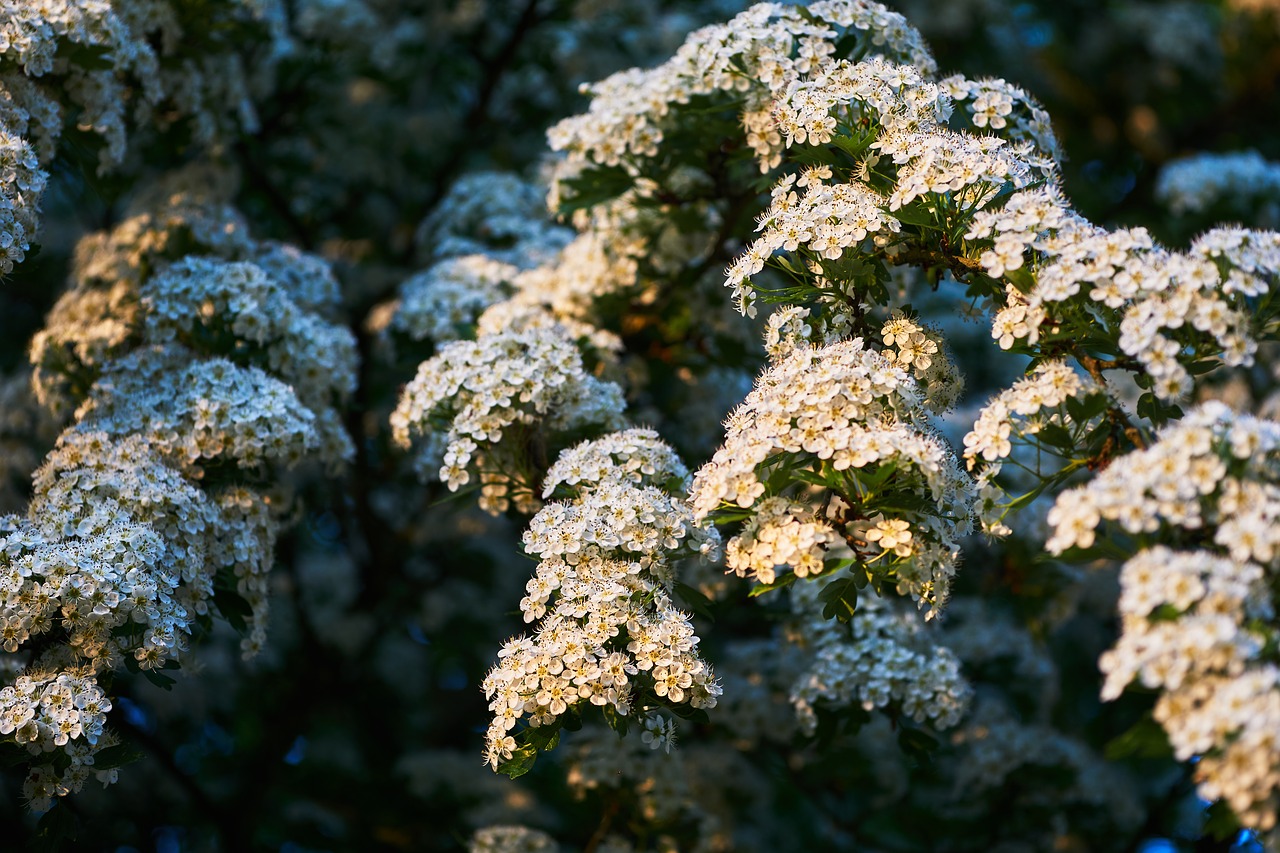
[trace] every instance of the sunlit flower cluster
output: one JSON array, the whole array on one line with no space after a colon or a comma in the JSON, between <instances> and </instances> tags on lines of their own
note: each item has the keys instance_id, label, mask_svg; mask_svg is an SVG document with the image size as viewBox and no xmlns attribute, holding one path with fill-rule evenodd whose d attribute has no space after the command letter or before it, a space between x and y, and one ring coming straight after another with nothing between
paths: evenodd
<instances>
[{"instance_id":1,"label":"sunlit flower cluster","mask_svg":"<svg viewBox=\"0 0 1280 853\"><path fill-rule=\"evenodd\" d=\"M1280 235L1251 231L1246 241L1233 231L1233 239L1224 238L1224 232L1209 232L1187 253L1170 252L1156 245L1144 228L1109 231L1090 224L1064 209L1057 193L1038 189L1017 194L998 212L978 214L967 238L993 238L994 246L978 258L992 277L1022 267L1024 250L1033 248L1042 256L1031 289L1025 294L1010 290L1008 304L994 317L992 334L1006 350L1021 341L1034 346L1046 330L1056 332L1048 317L1062 311L1082 311L1117 339L1120 351L1135 360L1150 377L1154 394L1164 400L1181 400L1190 389L1191 377L1187 362L1210 354L1233 366L1251 365L1257 344L1251 332L1248 299L1266 291L1280 266Z\"/></svg>"},{"instance_id":2,"label":"sunlit flower cluster","mask_svg":"<svg viewBox=\"0 0 1280 853\"><path fill-rule=\"evenodd\" d=\"M537 429L549 436L590 428L605 429L622 426L621 413L625 407L620 387L585 373L579 351L560 328L555 325L483 335L475 341L456 341L443 345L436 355L421 365L414 380L406 386L391 421L396 442L407 448L416 440L425 440L416 464L424 476L437 467L439 477L452 491L471 482L474 471L483 487L481 503L489 512L503 512L512 496L526 512L537 508L523 448L518 436Z\"/></svg>"},{"instance_id":3,"label":"sunlit flower cluster","mask_svg":"<svg viewBox=\"0 0 1280 853\"><path fill-rule=\"evenodd\" d=\"M499 653L499 663L486 677L484 687L494 719L488 732L486 758L496 769L519 748L511 731L524 719L533 727L550 724L584 701L627 717L638 700L646 718L659 705L689 702L695 708L713 708L720 689L709 666L699 657L693 626L671 599L675 559L686 556L716 556L719 537L696 524L689 509L671 494L653 486L636 486L624 467L616 475L584 487L570 503L550 503L534 516L524 536L525 551L541 560L520 605L526 622L538 622L535 636L511 639ZM619 436L606 436L597 454L603 455L619 443ZM655 747L670 737L663 722Z\"/></svg>"},{"instance_id":4,"label":"sunlit flower cluster","mask_svg":"<svg viewBox=\"0 0 1280 853\"><path fill-rule=\"evenodd\" d=\"M1280 798L1280 754L1274 733L1280 722L1280 672L1264 651L1275 643L1272 582L1280 561L1280 487L1276 474L1280 448L1280 424L1233 413L1220 403L1207 403L1162 432L1154 445L1117 460L1087 485L1061 494L1048 519L1056 531L1046 547L1056 553L1072 546L1089 547L1102 520L1111 521L1146 544L1158 531L1183 531L1202 544L1202 550L1179 551L1157 544L1143 548L1125 563L1121 575L1122 636L1098 661L1105 676L1102 698L1115 699L1133 681L1160 692L1155 711L1180 761L1198 757L1195 772L1202 797L1226 800L1247 825L1272 830Z\"/></svg>"},{"instance_id":5,"label":"sunlit flower cluster","mask_svg":"<svg viewBox=\"0 0 1280 853\"><path fill-rule=\"evenodd\" d=\"M748 141L766 170L780 162L782 146L770 113L773 98L796 77L822 69L838 38L845 33L857 34L867 43L868 53L915 66L930 75L935 63L919 34L901 16L878 3L849 0L825 0L811 4L802 12L796 7L760 3L725 24L707 27L693 33L670 61L650 71L634 69L618 73L587 88L593 99L587 113L561 121L548 132L552 149L567 151L571 158L608 166L656 154L667 127L692 98L724 91L744 101L743 121Z\"/></svg>"},{"instance_id":6,"label":"sunlit flower cluster","mask_svg":"<svg viewBox=\"0 0 1280 853\"><path fill-rule=\"evenodd\" d=\"M747 517L761 511L760 499L768 496L775 471L788 471L784 486L796 480L821 484L838 491L828 501L833 524L844 538L863 541L863 558L889 566L899 589L934 610L944 602L959 552L959 538L969 531L973 485L944 441L918 425L919 389L903 368L854 339L822 347L798 346L758 378L754 390L728 420L724 447L695 476L689 501L700 519L720 510L752 509ZM895 471L894 487L926 501L929 508L920 512L877 511L874 499L884 479L869 487L860 478L881 475ZM815 568L815 542L792 549L808 574ZM789 472L806 471L804 478Z\"/></svg>"}]
</instances>

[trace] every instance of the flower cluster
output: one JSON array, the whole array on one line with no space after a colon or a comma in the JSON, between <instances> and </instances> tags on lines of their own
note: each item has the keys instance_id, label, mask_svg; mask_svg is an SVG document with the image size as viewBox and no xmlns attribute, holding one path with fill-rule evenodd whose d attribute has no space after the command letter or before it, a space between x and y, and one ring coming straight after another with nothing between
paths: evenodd
<instances>
[{"instance_id":1,"label":"flower cluster","mask_svg":"<svg viewBox=\"0 0 1280 853\"><path fill-rule=\"evenodd\" d=\"M804 8L765 3L754 6L723 25L710 26L694 32L671 60L653 70L628 69L586 88L593 100L587 113L561 121L547 133L552 149L567 151L571 159L612 167L625 160L654 156L668 129L678 120L682 107L696 97L724 93L743 102L742 117L745 132L765 171L780 163L782 145L770 112L773 98L798 76L818 71L834 50L834 43L845 34L858 36L868 53L914 66L929 75L936 64L918 33L899 15L880 4L863 0L822 0Z\"/></svg>"},{"instance_id":2,"label":"flower cluster","mask_svg":"<svg viewBox=\"0 0 1280 853\"><path fill-rule=\"evenodd\" d=\"M521 440L502 441L507 432L519 435L539 429L548 437L593 427L606 429L619 426L624 404L620 387L585 373L579 351L560 328L555 325L519 331L501 331L470 341L456 341L443 345L436 355L421 365L414 380L406 386L391 421L396 442L407 449L417 437L427 439L416 463L423 474L438 466L438 476L452 491L470 482L475 471L483 487L481 505L493 513L505 511L513 485L516 505L527 510L537 508Z\"/></svg>"},{"instance_id":3,"label":"flower cluster","mask_svg":"<svg viewBox=\"0 0 1280 853\"><path fill-rule=\"evenodd\" d=\"M196 360L193 353L178 345L143 347L109 363L76 415L87 427L117 436L143 435L150 446L174 465L187 468L230 458L241 468L254 469L269 461L290 467L322 449L313 412L302 405L287 384L256 367L242 368L225 359Z\"/></svg>"},{"instance_id":4,"label":"flower cluster","mask_svg":"<svg viewBox=\"0 0 1280 853\"><path fill-rule=\"evenodd\" d=\"M981 131L991 132L1015 142L1029 142L1045 159L1038 166L1046 178L1053 174L1054 166L1061 158L1061 150L1053 130L1048 113L1023 89L1004 80L991 78L972 81L960 75L954 75L941 80L939 85L951 98L954 104L963 106L973 127Z\"/></svg>"},{"instance_id":5,"label":"flower cluster","mask_svg":"<svg viewBox=\"0 0 1280 853\"><path fill-rule=\"evenodd\" d=\"M574 490L600 485L607 480L628 482L638 487L654 486L675 492L683 489L689 475L688 469L672 448L661 439L656 431L646 428L632 428L609 434L564 450L547 471L543 480L543 498L549 498L559 486Z\"/></svg>"},{"instance_id":6,"label":"flower cluster","mask_svg":"<svg viewBox=\"0 0 1280 853\"><path fill-rule=\"evenodd\" d=\"M6 519L0 549L0 633L9 665L0 692L0 735L47 759L33 759L24 792L35 809L48 809L52 798L79 790L95 766L102 781L114 781L117 759L95 765L95 754L116 741L105 726L107 674L125 668L168 686L162 673L188 661L192 642L219 614L243 632L242 651L253 655L265 644L269 571L284 506L266 495L282 470L314 458L338 468L353 451L336 408L354 387L355 353L351 334L329 320L339 305L338 285L325 262L284 245L254 243L225 202L227 188L197 166L158 184L112 232L85 238L78 248L71 290L60 300L33 348L35 387L53 408L75 408L74 419L35 476L25 519Z\"/></svg>"},{"instance_id":7,"label":"flower cluster","mask_svg":"<svg viewBox=\"0 0 1280 853\"><path fill-rule=\"evenodd\" d=\"M510 173L478 171L460 177L430 215L418 227L416 241L423 256L438 260L469 255L484 255L496 261L525 269L551 262L555 256L574 236L571 230L555 224L547 216L544 192L541 188Z\"/></svg>"},{"instance_id":8,"label":"flower cluster","mask_svg":"<svg viewBox=\"0 0 1280 853\"><path fill-rule=\"evenodd\" d=\"M389 327L413 340L441 343L465 338L484 310L508 296L508 287L519 271L516 267L496 260L487 255L476 254L451 257L405 280L400 287L400 298Z\"/></svg>"},{"instance_id":9,"label":"flower cluster","mask_svg":"<svg viewBox=\"0 0 1280 853\"><path fill-rule=\"evenodd\" d=\"M212 46L237 43L238 38L206 41L203 55L175 58L183 25L192 21L179 4L164 0L122 0L113 3L60 0L32 3L7 0L0 4L0 59L10 70L0 75L0 274L7 274L24 259L34 237L45 175L38 165L53 162L63 130L64 102L79 131L92 134L100 140L100 169L118 166L126 155L129 119L125 109L132 103L140 124L164 117L162 124L188 118L197 140L210 142L221 126L238 125L253 131L256 123L244 62L237 52ZM273 0L237 0L214 13L198 12L200 26L215 24L228 32L266 31L283 47L283 6ZM267 72L282 50L261 61L261 71Z\"/></svg>"},{"instance_id":10,"label":"flower cluster","mask_svg":"<svg viewBox=\"0 0 1280 853\"><path fill-rule=\"evenodd\" d=\"M766 585L776 581L776 570L780 567L791 567L796 576L802 578L823 572L828 551L842 540L830 525L816 518L812 509L783 497L770 497L760 501L742 531L725 545L725 565L740 577L747 577Z\"/></svg>"},{"instance_id":11,"label":"flower cluster","mask_svg":"<svg viewBox=\"0 0 1280 853\"><path fill-rule=\"evenodd\" d=\"M881 352L889 361L904 368L915 378L921 389L924 406L935 413L946 412L954 406L964 392L964 379L955 363L948 355L943 337L937 329L924 325L896 308L879 330L885 347Z\"/></svg>"},{"instance_id":12,"label":"flower cluster","mask_svg":"<svg viewBox=\"0 0 1280 853\"><path fill-rule=\"evenodd\" d=\"M1013 441L1036 434L1049 425L1068 427L1073 425L1068 414L1061 408L1067 400L1085 398L1098 392L1096 382L1072 369L1065 361L1055 360L1036 365L1029 373L992 399L982 410L972 429L964 438L964 456L968 469L981 468L983 482L989 482L999 473L1003 461L1013 454Z\"/></svg>"},{"instance_id":13,"label":"flower cluster","mask_svg":"<svg viewBox=\"0 0 1280 853\"><path fill-rule=\"evenodd\" d=\"M755 388L728 421L724 447L695 476L689 499L697 517L745 509L760 512L759 500L769 494L777 472L788 473L780 481L784 488L797 480L831 489L829 520L846 540L861 541L859 559L883 565L884 577L934 610L944 602L959 552L959 538L969 531L973 486L945 442L918 426L919 389L904 369L855 339L818 347L800 345L758 378ZM927 510L906 511L891 498L894 493L923 500ZM811 571L814 552L802 549L806 573Z\"/></svg>"},{"instance_id":14,"label":"flower cluster","mask_svg":"<svg viewBox=\"0 0 1280 853\"><path fill-rule=\"evenodd\" d=\"M1077 331L1076 324L1049 323L1050 316L1082 317L1097 326L1146 372L1156 397L1173 402L1186 395L1191 383L1190 362L1210 356L1234 366L1251 364L1257 344L1251 332L1250 299L1266 292L1280 267L1280 234L1232 229L1211 231L1195 243L1189 253L1172 252L1157 246L1144 228L1109 231L1092 225L1065 209L1059 195L1043 188L1018 193L999 211L978 213L967 239L993 239L994 247L983 252L978 260L992 277L1021 268L1025 250L1032 247L1040 256L1034 282L1025 296L1010 287L1008 304L994 317L992 334L1006 350L1022 339L1031 347L1049 335L1070 335Z\"/></svg>"},{"instance_id":15,"label":"flower cluster","mask_svg":"<svg viewBox=\"0 0 1280 853\"><path fill-rule=\"evenodd\" d=\"M1275 210L1275 204L1280 195L1280 163L1268 161L1255 151L1219 154L1200 154L1172 161L1163 166L1156 182L1155 195L1177 215L1198 214L1221 204L1261 203L1272 205L1271 224L1280 224L1280 210Z\"/></svg>"},{"instance_id":16,"label":"flower cluster","mask_svg":"<svg viewBox=\"0 0 1280 853\"><path fill-rule=\"evenodd\" d=\"M805 192L800 196L792 189L797 183L795 174L787 175L773 187L771 207L762 215L758 230L763 232L727 270L725 284L733 290L735 302L743 315L754 316L756 294L750 278L762 271L767 261L778 251L809 253L816 257L839 259L848 248L860 246L869 236L874 242L894 233L900 228L898 221L883 211L885 199L863 184L825 184L822 179L831 177L830 169L820 168L806 171L798 183Z\"/></svg>"},{"instance_id":17,"label":"flower cluster","mask_svg":"<svg viewBox=\"0 0 1280 853\"><path fill-rule=\"evenodd\" d=\"M1137 536L1154 533L1166 525L1212 533L1212 541L1238 561L1254 560L1266 566L1280 557L1280 526L1273 522L1280 517L1280 488L1274 484L1274 458L1280 450L1280 427L1274 422L1236 415L1219 402L1208 402L1162 432L1158 441L1148 448L1117 459L1085 485L1061 493L1048 519L1055 531L1045 547L1055 554L1072 547L1089 548L1095 543L1096 529L1104 520L1117 523L1125 532Z\"/></svg>"},{"instance_id":18,"label":"flower cluster","mask_svg":"<svg viewBox=\"0 0 1280 853\"><path fill-rule=\"evenodd\" d=\"M496 769L519 751L535 747L518 744L511 732L526 716L532 730L554 723L586 701L623 718L637 702L646 713L661 704L689 703L694 708L713 707L720 690L709 667L697 653L698 641L688 615L678 610L671 598L675 558L715 554L719 543L714 533L698 526L685 505L663 489L633 483L631 471L622 466L596 483L579 483L579 494L570 502L548 504L533 518L524 536L525 551L541 560L520 605L526 622L539 622L534 636L513 638L499 653L499 663L485 678L484 689L495 717L488 731L486 758ZM604 455L619 443L619 436L606 436L595 454Z\"/></svg>"},{"instance_id":19,"label":"flower cluster","mask_svg":"<svg viewBox=\"0 0 1280 853\"><path fill-rule=\"evenodd\" d=\"M1115 646L1100 658L1100 667L1106 676L1102 698L1115 699L1132 680L1161 691L1155 711L1181 761L1199 756L1195 771L1202 797L1225 799L1246 824L1270 831L1275 825L1280 795L1280 753L1273 734L1280 721L1280 671L1265 652L1275 642L1272 582L1280 563L1280 486L1276 474L1280 453L1280 424L1233 413L1220 403L1207 403L1164 431L1152 446L1117 460L1088 484L1062 494L1048 517L1055 533L1046 546L1055 554L1073 546L1090 547L1101 521L1113 521L1136 538L1141 549L1124 564L1121 575L1122 634ZM1199 550L1174 550L1163 545L1142 546L1159 531L1200 544Z\"/></svg>"},{"instance_id":20,"label":"flower cluster","mask_svg":"<svg viewBox=\"0 0 1280 853\"><path fill-rule=\"evenodd\" d=\"M141 311L144 316L143 340L148 343L165 344L173 341L258 364L290 384L302 403L317 412L349 397L355 386L355 341L350 331L298 306L285 289L255 264L245 262L233 263L211 258L187 257L150 278L140 289Z\"/></svg>"},{"instance_id":21,"label":"flower cluster","mask_svg":"<svg viewBox=\"0 0 1280 853\"><path fill-rule=\"evenodd\" d=\"M868 711L893 705L911 719L940 729L955 726L966 712L973 691L960 672L960 661L949 649L928 642L928 629L908 612L902 612L893 600L870 596L860 603L847 627L824 618L820 592L829 579L815 583L792 586L791 591L799 641L813 656L791 690L791 699L802 728L810 733L817 727L819 710L858 706Z\"/></svg>"}]
</instances>

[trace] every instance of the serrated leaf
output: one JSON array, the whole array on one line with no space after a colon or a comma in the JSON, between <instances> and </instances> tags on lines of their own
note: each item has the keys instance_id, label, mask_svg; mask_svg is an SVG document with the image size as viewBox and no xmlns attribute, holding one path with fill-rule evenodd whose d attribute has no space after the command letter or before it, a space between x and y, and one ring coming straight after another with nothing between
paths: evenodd
<instances>
[{"instance_id":1,"label":"serrated leaf","mask_svg":"<svg viewBox=\"0 0 1280 853\"><path fill-rule=\"evenodd\" d=\"M825 602L823 613L824 618L837 620L842 623L846 623L850 621L856 611L858 595L858 587L853 578L845 578L836 580L828 584L819 595L820 600Z\"/></svg>"}]
</instances>

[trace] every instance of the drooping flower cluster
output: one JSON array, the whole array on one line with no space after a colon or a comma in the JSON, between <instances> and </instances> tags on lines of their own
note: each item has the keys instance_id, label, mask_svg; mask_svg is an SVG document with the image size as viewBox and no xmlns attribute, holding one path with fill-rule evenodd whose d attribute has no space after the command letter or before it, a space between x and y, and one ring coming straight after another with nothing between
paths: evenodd
<instances>
[{"instance_id":1,"label":"drooping flower cluster","mask_svg":"<svg viewBox=\"0 0 1280 853\"><path fill-rule=\"evenodd\" d=\"M519 331L501 331L470 341L455 341L442 346L436 355L421 365L414 380L405 388L391 421L396 442L407 449L415 439L426 439L415 464L424 475L437 466L439 479L455 490L471 481L474 472L483 487L481 503L489 512L504 512L511 497L526 511L537 506L524 443L503 436L542 433L542 439L589 428L605 429L621 426L621 413L625 407L620 387L587 374L580 353L560 328L554 325Z\"/></svg>"},{"instance_id":2,"label":"drooping flower cluster","mask_svg":"<svg viewBox=\"0 0 1280 853\"><path fill-rule=\"evenodd\" d=\"M894 705L914 721L942 729L957 725L967 709L973 691L960 672L960 660L948 649L930 642L927 627L893 600L870 595L861 600L847 627L823 617L822 588L829 580L791 586L792 608L797 617L798 640L813 656L791 690L791 699L802 728L810 733L817 727L819 711L858 706L867 711Z\"/></svg>"},{"instance_id":3,"label":"drooping flower cluster","mask_svg":"<svg viewBox=\"0 0 1280 853\"><path fill-rule=\"evenodd\" d=\"M1225 799L1247 825L1270 831L1275 826L1280 798L1280 753L1274 733L1280 722L1280 671L1265 650L1275 643L1273 585L1280 563L1280 424L1233 413L1220 403L1207 403L1164 431L1152 446L1116 460L1088 484L1062 494L1048 517L1055 531L1047 546L1051 552L1093 545L1096 527L1108 520L1135 537L1141 549L1124 564L1121 575L1122 634L1115 646L1101 657L1100 666L1106 677L1102 698L1115 699L1132 680L1161 691L1155 712L1180 760L1198 757L1195 771L1201 797ZM1192 551L1148 544L1157 533L1167 540L1192 542Z\"/></svg>"},{"instance_id":4,"label":"drooping flower cluster","mask_svg":"<svg viewBox=\"0 0 1280 853\"><path fill-rule=\"evenodd\" d=\"M861 541L859 559L884 565L885 577L932 610L944 603L959 551L959 538L969 531L973 486L944 441L918 426L919 389L904 369L854 339L819 347L799 345L757 379L756 387L728 421L725 444L694 478L690 501L699 519L721 510L752 509L751 515L761 511L760 499L772 495L770 483L809 482L831 490L826 521L847 540ZM910 495L925 502L926 510L906 511L893 501L891 494ZM795 552L809 574L817 554L808 546Z\"/></svg>"},{"instance_id":5,"label":"drooping flower cluster","mask_svg":"<svg viewBox=\"0 0 1280 853\"><path fill-rule=\"evenodd\" d=\"M547 504L532 520L524 536L525 551L541 560L520 606L526 622L538 622L535 636L514 638L499 652L499 663L485 679L484 687L494 717L487 736L486 758L496 769L523 748L511 733L523 719L535 728L552 724L584 701L625 717L636 704L647 717L659 705L689 703L695 708L713 707L720 691L709 666L699 657L693 626L671 599L675 560L687 556L714 556L719 544L715 534L698 526L684 503L656 486L635 484L632 471L620 465L613 476L578 484L576 497L568 502ZM606 436L600 448L578 447L575 455L610 456L626 436Z\"/></svg>"}]
</instances>

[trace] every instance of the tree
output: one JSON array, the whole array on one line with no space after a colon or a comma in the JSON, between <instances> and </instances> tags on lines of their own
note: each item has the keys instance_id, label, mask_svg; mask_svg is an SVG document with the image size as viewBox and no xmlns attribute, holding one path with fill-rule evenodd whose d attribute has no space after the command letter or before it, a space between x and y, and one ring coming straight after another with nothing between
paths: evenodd
<instances>
[{"instance_id":1,"label":"tree","mask_svg":"<svg viewBox=\"0 0 1280 853\"><path fill-rule=\"evenodd\" d=\"M1276 179L1270 152L1222 152L1252 137L1277 47L1274 11L1207 4L1108 6L1108 33L1056 6L935 19L963 34L939 53L982 75L984 58L1046 84L1047 107L1006 79L943 74L925 37L895 10L859 0L756 6L679 38L667 34L722 15L698 4L660 6L662 27L634 28L636 10L530 1L494 10L368 2L52 4L6 8L0 82L5 286L50 308L13 382L2 556L0 755L11 768L13 842L244 849L802 849L949 850L1273 846L1280 765L1274 574L1280 569L1280 426L1274 421L1280 234L1236 224L1199 230L1215 212L1273 225ZM1161 36L1173 22L1216 50L1214 67L1197 67ZM1139 156L1114 156L1103 117L1119 101ZM1094 58L1123 56L1131 86L1115 94Z\"/></svg>"}]
</instances>

